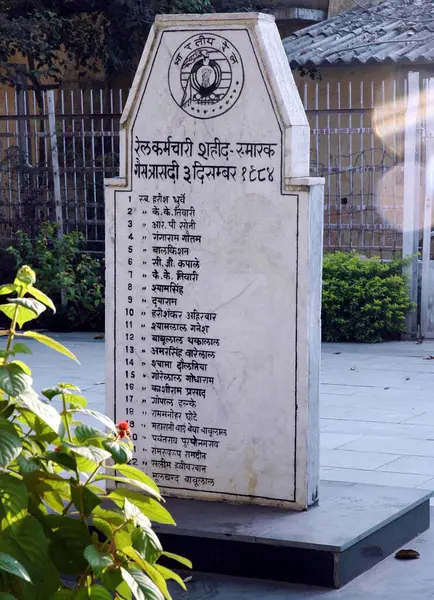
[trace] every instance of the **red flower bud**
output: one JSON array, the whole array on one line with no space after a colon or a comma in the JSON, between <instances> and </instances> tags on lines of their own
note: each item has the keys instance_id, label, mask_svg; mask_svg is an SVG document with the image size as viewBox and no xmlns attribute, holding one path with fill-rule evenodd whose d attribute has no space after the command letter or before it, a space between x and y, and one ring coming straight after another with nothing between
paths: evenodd
<instances>
[{"instance_id":1,"label":"red flower bud","mask_svg":"<svg viewBox=\"0 0 434 600\"><path fill-rule=\"evenodd\" d=\"M117 424L118 433L120 438L122 438L126 436L126 435L130 435L130 427L128 422L126 421L122 421Z\"/></svg>"}]
</instances>

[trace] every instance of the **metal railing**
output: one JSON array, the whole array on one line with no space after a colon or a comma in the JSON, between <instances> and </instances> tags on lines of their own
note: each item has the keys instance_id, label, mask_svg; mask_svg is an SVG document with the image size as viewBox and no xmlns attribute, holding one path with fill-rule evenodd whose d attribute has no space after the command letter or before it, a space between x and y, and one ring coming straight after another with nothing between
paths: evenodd
<instances>
[{"instance_id":1,"label":"metal railing","mask_svg":"<svg viewBox=\"0 0 434 600\"><path fill-rule=\"evenodd\" d=\"M398 94L398 81L341 81L329 82L324 76L324 81L301 83L299 88L311 127L311 175L325 177L324 222L324 249L329 251L337 249L346 250L354 249L368 255L376 254L384 259L402 253L403 183L403 166L402 162L404 131L400 129L399 112L402 108L404 98ZM384 127L387 120L387 133Z\"/></svg>"},{"instance_id":2,"label":"metal railing","mask_svg":"<svg viewBox=\"0 0 434 600\"><path fill-rule=\"evenodd\" d=\"M104 246L104 178L117 175L119 160L119 119L127 97L126 90L59 89L44 92L39 103L33 91L17 92L10 90L0 92L0 238L7 243L16 229L23 228L32 232L41 220L58 218L65 233L77 229L85 235L90 250L102 253ZM325 250L353 248L367 254L377 254L385 258L402 253L404 131L400 129L400 116L405 106L406 88L399 94L400 85L397 81L377 82L331 82L326 80L319 82L300 82L299 89L311 126L311 175L326 177L324 244ZM384 134L385 122L389 130Z\"/></svg>"},{"instance_id":3,"label":"metal railing","mask_svg":"<svg viewBox=\"0 0 434 600\"><path fill-rule=\"evenodd\" d=\"M42 92L42 102L38 103L34 92L6 90L0 93L0 238L6 243L13 238L13 232L20 228L32 233L41 221L56 219L65 233L72 231L80 231L85 235L90 250L102 253L104 245L104 178L117 175L119 160L119 120L126 98L125 92L121 90L60 90Z\"/></svg>"}]
</instances>

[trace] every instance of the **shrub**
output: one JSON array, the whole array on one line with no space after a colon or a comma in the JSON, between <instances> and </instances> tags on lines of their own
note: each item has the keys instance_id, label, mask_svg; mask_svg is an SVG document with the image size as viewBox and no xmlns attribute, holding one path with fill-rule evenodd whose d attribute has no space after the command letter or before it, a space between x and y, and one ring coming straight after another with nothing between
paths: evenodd
<instances>
[{"instance_id":1,"label":"shrub","mask_svg":"<svg viewBox=\"0 0 434 600\"><path fill-rule=\"evenodd\" d=\"M382 262L377 258L364 259L355 253L338 252L324 256L323 272L322 323L323 340L337 342L378 342L386 340L397 339L405 330L405 317L412 305L408 297L407 283L402 273L406 260L396 259L390 262Z\"/></svg>"},{"instance_id":2,"label":"shrub","mask_svg":"<svg viewBox=\"0 0 434 600\"><path fill-rule=\"evenodd\" d=\"M0 597L9 600L132 600L171 600L165 580L174 579L185 589L185 584L178 574L159 563L164 556L190 567L189 560L164 551L150 521L174 525L171 515L161 504L162 499L156 483L143 472L130 465L133 445L129 438L129 423L124 421L115 425L106 415L86 409L86 400L73 383L59 383L52 388L43 390L41 398L33 389L30 369L16 355L32 353L25 341L34 339L75 360L70 350L48 337L32 331L20 332L15 328L33 319L48 307L54 309L52 300L34 286L35 274L28 266L22 266L13 284L0 286L0 294L17 295L0 305L0 309L11 321L9 329L0 332L6 339L5 348L0 351ZM84 413L105 427L101 430L76 420ZM112 492L106 491L97 484L107 481L119 485ZM54 407L56 400L61 407L60 412Z\"/></svg>"},{"instance_id":3,"label":"shrub","mask_svg":"<svg viewBox=\"0 0 434 600\"><path fill-rule=\"evenodd\" d=\"M29 264L34 265L35 271L42 286L60 308L56 315L42 315L38 322L38 326L54 330L104 330L104 273L102 261L85 253L85 239L81 233L73 232L58 238L57 224L50 222L42 224L38 234L33 239L24 231L17 231L15 245L8 248L7 252L14 258L16 268Z\"/></svg>"}]
</instances>

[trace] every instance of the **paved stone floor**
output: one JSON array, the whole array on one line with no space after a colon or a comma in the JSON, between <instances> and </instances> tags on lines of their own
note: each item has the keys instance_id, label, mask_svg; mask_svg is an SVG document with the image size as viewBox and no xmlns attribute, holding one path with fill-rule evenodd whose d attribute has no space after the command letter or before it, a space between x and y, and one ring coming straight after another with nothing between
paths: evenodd
<instances>
[{"instance_id":1,"label":"paved stone floor","mask_svg":"<svg viewBox=\"0 0 434 600\"><path fill-rule=\"evenodd\" d=\"M434 342L419 344L409 342L372 345L338 344L327 344L323 345L321 388L321 475L322 479L419 488L434 490L434 360L425 360L426 356L434 355Z\"/></svg>"},{"instance_id":2,"label":"paved stone floor","mask_svg":"<svg viewBox=\"0 0 434 600\"><path fill-rule=\"evenodd\" d=\"M434 355L434 341L418 345L412 342L371 345L341 344L327 344L323 345L321 389L321 479L428 489L434 490L434 360L423 360L430 355ZM34 353L28 361L33 368L37 388L47 387L61 380L71 379L81 387L92 408L104 411L104 341L94 339L94 334L56 334L52 335L68 346L79 358L81 366L33 341Z\"/></svg>"},{"instance_id":3,"label":"paved stone floor","mask_svg":"<svg viewBox=\"0 0 434 600\"><path fill-rule=\"evenodd\" d=\"M434 353L434 341L418 345L411 342L374 345L324 344L323 350L321 389L321 479L434 490L434 360L423 360ZM189 600L200 600L219 598L223 600L252 600L257 598L275 600L325 597L358 600L422 600L434 598L434 527L410 544L422 553L420 560L402 563L391 557L341 590L327 590L207 576L203 579L196 575L190 587ZM34 342L30 342L34 351L28 362L32 366L37 390L68 379L80 386L91 407L97 410L104 410L104 341L95 340L93 334L53 334L55 338L64 343L79 357L80 366ZM187 598L184 594L176 594L176 599Z\"/></svg>"}]
</instances>

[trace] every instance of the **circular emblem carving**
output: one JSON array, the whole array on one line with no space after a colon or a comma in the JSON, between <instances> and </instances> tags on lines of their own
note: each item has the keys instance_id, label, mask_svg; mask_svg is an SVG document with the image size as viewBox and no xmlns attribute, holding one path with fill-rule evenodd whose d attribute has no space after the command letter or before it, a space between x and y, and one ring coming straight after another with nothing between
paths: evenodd
<instances>
[{"instance_id":1,"label":"circular emblem carving","mask_svg":"<svg viewBox=\"0 0 434 600\"><path fill-rule=\"evenodd\" d=\"M181 44L174 54L169 67L169 87L173 98L180 108L193 117L204 119L212 118L224 114L236 103L241 93L244 82L244 72L240 53L230 41L216 34L210 33L198 33Z\"/></svg>"}]
</instances>

